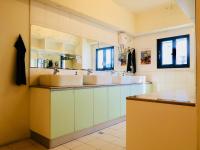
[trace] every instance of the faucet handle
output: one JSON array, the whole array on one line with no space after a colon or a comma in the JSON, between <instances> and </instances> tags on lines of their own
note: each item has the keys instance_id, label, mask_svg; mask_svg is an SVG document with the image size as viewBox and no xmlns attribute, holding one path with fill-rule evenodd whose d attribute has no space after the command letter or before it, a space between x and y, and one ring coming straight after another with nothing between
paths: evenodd
<instances>
[{"instance_id":1,"label":"faucet handle","mask_svg":"<svg viewBox=\"0 0 200 150\"><path fill-rule=\"evenodd\" d=\"M110 71L111 75L115 74L117 72L114 70L112 70Z\"/></svg>"},{"instance_id":2,"label":"faucet handle","mask_svg":"<svg viewBox=\"0 0 200 150\"><path fill-rule=\"evenodd\" d=\"M55 75L59 72L60 72L58 68L59 67L55 67L53 68L54 70L53 74Z\"/></svg>"},{"instance_id":3,"label":"faucet handle","mask_svg":"<svg viewBox=\"0 0 200 150\"><path fill-rule=\"evenodd\" d=\"M93 70L91 69L87 69L87 73L89 76L92 72L93 74Z\"/></svg>"},{"instance_id":4,"label":"faucet handle","mask_svg":"<svg viewBox=\"0 0 200 150\"><path fill-rule=\"evenodd\" d=\"M122 74L122 76L125 76L126 75L126 71L123 71Z\"/></svg>"},{"instance_id":5,"label":"faucet handle","mask_svg":"<svg viewBox=\"0 0 200 150\"><path fill-rule=\"evenodd\" d=\"M59 67L59 63L56 61L54 64L56 69L57 68Z\"/></svg>"}]
</instances>

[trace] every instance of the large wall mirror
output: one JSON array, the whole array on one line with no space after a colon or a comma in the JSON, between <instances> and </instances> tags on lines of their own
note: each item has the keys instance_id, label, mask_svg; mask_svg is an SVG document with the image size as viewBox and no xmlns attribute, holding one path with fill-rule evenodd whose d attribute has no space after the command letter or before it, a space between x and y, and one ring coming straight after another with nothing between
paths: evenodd
<instances>
[{"instance_id":1,"label":"large wall mirror","mask_svg":"<svg viewBox=\"0 0 200 150\"><path fill-rule=\"evenodd\" d=\"M114 52L112 51L115 47L112 45L103 43L95 40L89 39L68 33L66 33L47 28L35 25L31 25L31 60L30 64L31 68L47 68L51 69L56 65L61 69L91 69L95 70L98 66L100 70L107 69L114 69ZM97 57L99 58L97 61ZM107 59L107 61L104 60Z\"/></svg>"}]
</instances>

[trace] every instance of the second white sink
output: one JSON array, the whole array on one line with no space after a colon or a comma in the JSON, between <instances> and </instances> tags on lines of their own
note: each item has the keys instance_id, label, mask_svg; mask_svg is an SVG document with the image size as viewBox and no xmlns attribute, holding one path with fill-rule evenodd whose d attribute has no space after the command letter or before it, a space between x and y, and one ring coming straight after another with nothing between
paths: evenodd
<instances>
[{"instance_id":1,"label":"second white sink","mask_svg":"<svg viewBox=\"0 0 200 150\"><path fill-rule=\"evenodd\" d=\"M86 85L108 85L112 84L112 76L106 75L84 75L83 78L83 83Z\"/></svg>"},{"instance_id":2,"label":"second white sink","mask_svg":"<svg viewBox=\"0 0 200 150\"><path fill-rule=\"evenodd\" d=\"M42 75L39 77L39 81L40 85L47 86L54 86L58 87L67 86L82 86L83 84L83 76L79 75Z\"/></svg>"},{"instance_id":3,"label":"second white sink","mask_svg":"<svg viewBox=\"0 0 200 150\"><path fill-rule=\"evenodd\" d=\"M113 76L112 79L113 84L128 84L141 83L145 83L146 81L146 77L144 76L132 76L126 75L124 76Z\"/></svg>"},{"instance_id":4,"label":"second white sink","mask_svg":"<svg viewBox=\"0 0 200 150\"><path fill-rule=\"evenodd\" d=\"M112 79L113 84L131 84L132 82L132 78L129 76L113 76Z\"/></svg>"}]
</instances>

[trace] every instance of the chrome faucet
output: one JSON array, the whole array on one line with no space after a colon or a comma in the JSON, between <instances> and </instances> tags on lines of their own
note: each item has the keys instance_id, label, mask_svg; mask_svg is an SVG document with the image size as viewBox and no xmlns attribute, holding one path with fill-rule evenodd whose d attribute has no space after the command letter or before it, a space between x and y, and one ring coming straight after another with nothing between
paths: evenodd
<instances>
[{"instance_id":1,"label":"chrome faucet","mask_svg":"<svg viewBox=\"0 0 200 150\"><path fill-rule=\"evenodd\" d=\"M87 75L91 75L89 74L93 73L92 69L87 69Z\"/></svg>"},{"instance_id":2,"label":"chrome faucet","mask_svg":"<svg viewBox=\"0 0 200 150\"><path fill-rule=\"evenodd\" d=\"M125 76L125 73L127 72L123 71L122 74L122 76Z\"/></svg>"},{"instance_id":3,"label":"chrome faucet","mask_svg":"<svg viewBox=\"0 0 200 150\"><path fill-rule=\"evenodd\" d=\"M111 75L115 74L117 72L114 70L112 70L110 71Z\"/></svg>"},{"instance_id":4,"label":"chrome faucet","mask_svg":"<svg viewBox=\"0 0 200 150\"><path fill-rule=\"evenodd\" d=\"M52 69L54 69L53 74L56 75L59 71L58 66L56 66Z\"/></svg>"}]
</instances>

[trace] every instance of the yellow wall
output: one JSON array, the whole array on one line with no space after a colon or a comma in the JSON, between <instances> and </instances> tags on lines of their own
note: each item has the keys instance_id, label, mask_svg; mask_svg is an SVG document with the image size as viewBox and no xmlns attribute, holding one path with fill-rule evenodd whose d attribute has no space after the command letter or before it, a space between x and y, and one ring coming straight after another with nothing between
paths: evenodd
<instances>
[{"instance_id":1,"label":"yellow wall","mask_svg":"<svg viewBox=\"0 0 200 150\"><path fill-rule=\"evenodd\" d=\"M197 124L196 111L196 107L176 105L172 104L166 104L150 102L137 101L131 100L127 100L127 117L126 121L127 133L126 137L127 141L127 150L197 150L197 136L196 138L197 129L196 122Z\"/></svg>"},{"instance_id":2,"label":"yellow wall","mask_svg":"<svg viewBox=\"0 0 200 150\"><path fill-rule=\"evenodd\" d=\"M47 138L50 138L51 136L51 128L50 124L51 120L50 116L51 100L51 93L49 89L33 88L31 88L30 91L30 129L35 132L39 133L43 136ZM46 109L43 108L47 107L46 108Z\"/></svg>"},{"instance_id":3,"label":"yellow wall","mask_svg":"<svg viewBox=\"0 0 200 150\"><path fill-rule=\"evenodd\" d=\"M81 14L92 18L106 24L118 28L116 29L127 31L133 33L134 31L134 16L132 13L125 9L121 7L115 3L111 0L58 0L47 0L45 1L50 1L55 3L59 5L65 6L67 8L77 12Z\"/></svg>"},{"instance_id":4,"label":"yellow wall","mask_svg":"<svg viewBox=\"0 0 200 150\"><path fill-rule=\"evenodd\" d=\"M192 22L183 12L178 5L173 6L173 9L170 11L166 9L167 7L166 5L162 5L162 6L146 11L140 13L136 15L135 16L136 29L136 33L140 33L149 32L160 29L167 28L180 25L187 24Z\"/></svg>"},{"instance_id":5,"label":"yellow wall","mask_svg":"<svg viewBox=\"0 0 200 150\"><path fill-rule=\"evenodd\" d=\"M1 20L0 27L1 25L0 32L1 33L0 40L0 62L1 66L0 81L0 145L8 143L12 141L18 140L29 136L29 95L28 86L16 86L14 81L15 77L15 65L16 51L13 46L16 39L19 33L22 35L27 49L26 58L26 62L27 74L28 76L28 72L29 64L28 66L29 56L29 0L2 0L0 6L0 16Z\"/></svg>"},{"instance_id":6,"label":"yellow wall","mask_svg":"<svg viewBox=\"0 0 200 150\"><path fill-rule=\"evenodd\" d=\"M55 30L66 33L75 35L76 36L93 40L99 41L116 45L118 41L118 36L117 32L98 25L90 21L88 21L82 18L83 17L78 17L62 9L58 9L53 7L49 5L40 3L34 0L31 0L31 24L40 26Z\"/></svg>"},{"instance_id":7,"label":"yellow wall","mask_svg":"<svg viewBox=\"0 0 200 150\"><path fill-rule=\"evenodd\" d=\"M199 79L200 75L200 64L198 63L196 63L196 89L197 104L198 114L197 113L198 117L198 150L200 150L200 77ZM196 0L196 41L199 41L200 39L200 1L198 0ZM200 42L197 42L196 45L197 49L196 50L197 56L196 54L197 59L196 57L196 62L199 60L200 54Z\"/></svg>"},{"instance_id":8,"label":"yellow wall","mask_svg":"<svg viewBox=\"0 0 200 150\"><path fill-rule=\"evenodd\" d=\"M92 21L96 21L99 23L113 27L119 31L122 30L127 32L131 34L138 33L151 32L149 31L156 30L171 27L180 25L187 24L192 22L184 13L180 7L176 4L174 6L170 13L167 9L168 5L162 5L156 8L155 8L135 14L122 7L111 0L58 0L60 1L54 0L42 0L48 3L50 2L54 5L56 4L63 7L63 6L68 9L77 14L87 18L91 18L95 20Z\"/></svg>"}]
</instances>

